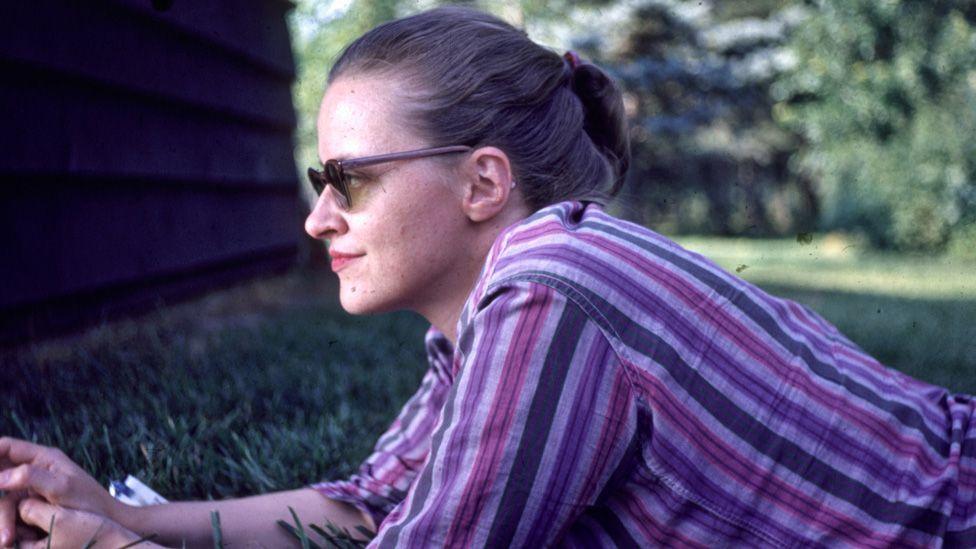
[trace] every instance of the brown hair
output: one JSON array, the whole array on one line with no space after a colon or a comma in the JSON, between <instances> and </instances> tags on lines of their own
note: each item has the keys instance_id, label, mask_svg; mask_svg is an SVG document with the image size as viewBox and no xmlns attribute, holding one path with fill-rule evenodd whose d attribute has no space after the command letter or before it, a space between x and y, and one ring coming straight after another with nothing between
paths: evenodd
<instances>
[{"instance_id":1,"label":"brown hair","mask_svg":"<svg viewBox=\"0 0 976 549\"><path fill-rule=\"evenodd\" d=\"M509 156L518 185L527 204L534 209L569 199L605 202L619 191L631 159L620 90L602 70L591 64L580 64L574 69L560 55L533 42L525 33L497 18L474 9L458 7L441 7L377 26L347 46L330 71L329 83L346 74L383 74L402 78L410 92L411 108L407 116L416 131L437 145L497 146Z\"/></svg>"}]
</instances>

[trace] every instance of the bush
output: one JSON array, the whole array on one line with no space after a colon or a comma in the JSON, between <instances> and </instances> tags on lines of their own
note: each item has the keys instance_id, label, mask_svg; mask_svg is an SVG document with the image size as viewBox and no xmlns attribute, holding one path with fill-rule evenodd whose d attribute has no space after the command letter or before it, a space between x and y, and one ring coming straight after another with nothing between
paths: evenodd
<instances>
[{"instance_id":1,"label":"bush","mask_svg":"<svg viewBox=\"0 0 976 549\"><path fill-rule=\"evenodd\" d=\"M941 251L955 238L954 233L964 229L966 212L976 210L976 149L971 138L976 132L976 11L971 3L958 0L876 2L872 0L821 0L809 20L793 37L792 46L799 60L796 69L776 83L771 92L781 101L774 110L779 121L804 136L806 143L793 165L795 170L816 179L822 201L821 229L858 229L868 234L876 245L904 250Z\"/></svg>"},{"instance_id":2,"label":"bush","mask_svg":"<svg viewBox=\"0 0 976 549\"><path fill-rule=\"evenodd\" d=\"M962 259L971 260L976 259L976 220L972 220L961 227L954 232L948 246L949 255Z\"/></svg>"}]
</instances>

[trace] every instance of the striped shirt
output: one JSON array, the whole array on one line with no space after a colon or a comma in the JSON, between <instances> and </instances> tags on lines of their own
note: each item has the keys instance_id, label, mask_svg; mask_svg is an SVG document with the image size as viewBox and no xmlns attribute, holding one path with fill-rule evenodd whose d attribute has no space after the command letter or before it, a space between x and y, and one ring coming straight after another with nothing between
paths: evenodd
<instances>
[{"instance_id":1,"label":"striped shirt","mask_svg":"<svg viewBox=\"0 0 976 549\"><path fill-rule=\"evenodd\" d=\"M654 232L605 214L598 205L567 202L548 207L500 233L460 317L456 349L433 327L425 338L431 366L421 386L352 478L313 486L328 497L348 502L371 514L379 528L373 546L731 546L976 546L976 398L951 393L881 366L809 308L768 294Z\"/></svg>"}]
</instances>

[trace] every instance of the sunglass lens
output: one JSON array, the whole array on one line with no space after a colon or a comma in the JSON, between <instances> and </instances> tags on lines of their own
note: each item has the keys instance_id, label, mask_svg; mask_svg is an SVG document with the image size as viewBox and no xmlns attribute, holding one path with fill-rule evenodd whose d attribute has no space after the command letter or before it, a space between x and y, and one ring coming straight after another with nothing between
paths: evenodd
<instances>
[{"instance_id":1,"label":"sunglass lens","mask_svg":"<svg viewBox=\"0 0 976 549\"><path fill-rule=\"evenodd\" d=\"M349 209L349 204L348 189L343 178L340 167L335 163L330 161L326 163L324 173L326 181L337 191L337 196L340 207L344 209Z\"/></svg>"},{"instance_id":2,"label":"sunglass lens","mask_svg":"<svg viewBox=\"0 0 976 549\"><path fill-rule=\"evenodd\" d=\"M308 179L314 190L317 195L321 195L324 189L324 183L322 179L322 173L312 168L308 168L307 175Z\"/></svg>"}]
</instances>

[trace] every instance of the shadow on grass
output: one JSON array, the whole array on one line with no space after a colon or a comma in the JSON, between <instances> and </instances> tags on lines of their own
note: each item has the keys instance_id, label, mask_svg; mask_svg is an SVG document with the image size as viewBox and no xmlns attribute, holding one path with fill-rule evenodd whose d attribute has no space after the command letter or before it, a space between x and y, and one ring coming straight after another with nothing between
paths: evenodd
<instances>
[{"instance_id":1,"label":"shadow on grass","mask_svg":"<svg viewBox=\"0 0 976 549\"><path fill-rule=\"evenodd\" d=\"M882 363L925 381L946 387L955 392L976 394L976 299L933 299L898 297L871 293L813 290L782 285L762 284L763 289L772 294L805 304L819 313L849 338Z\"/></svg>"}]
</instances>

